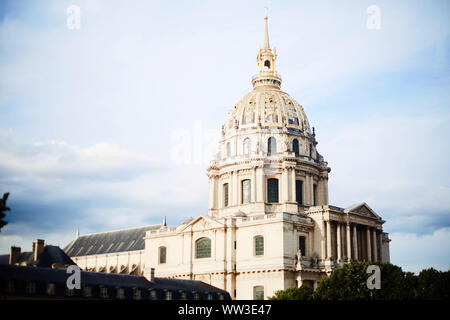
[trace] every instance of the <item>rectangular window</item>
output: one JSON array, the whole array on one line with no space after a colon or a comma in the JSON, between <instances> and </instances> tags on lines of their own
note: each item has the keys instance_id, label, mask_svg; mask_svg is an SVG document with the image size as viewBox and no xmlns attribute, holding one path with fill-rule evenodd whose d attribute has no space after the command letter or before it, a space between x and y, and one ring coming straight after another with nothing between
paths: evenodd
<instances>
[{"instance_id":1,"label":"rectangular window","mask_svg":"<svg viewBox=\"0 0 450 320\"><path fill-rule=\"evenodd\" d=\"M303 194L302 190L303 186L303 181L301 180L296 180L296 202L299 204L303 204Z\"/></svg>"},{"instance_id":2,"label":"rectangular window","mask_svg":"<svg viewBox=\"0 0 450 320\"><path fill-rule=\"evenodd\" d=\"M102 298L108 298L108 288L106 287L101 287L101 289L100 293Z\"/></svg>"},{"instance_id":3,"label":"rectangular window","mask_svg":"<svg viewBox=\"0 0 450 320\"><path fill-rule=\"evenodd\" d=\"M125 297L125 295L124 288L117 288L117 298L120 299L124 299Z\"/></svg>"},{"instance_id":4,"label":"rectangular window","mask_svg":"<svg viewBox=\"0 0 450 320\"><path fill-rule=\"evenodd\" d=\"M86 297L91 297L92 295L92 288L89 286L84 286L83 289L83 295Z\"/></svg>"},{"instance_id":5,"label":"rectangular window","mask_svg":"<svg viewBox=\"0 0 450 320\"><path fill-rule=\"evenodd\" d=\"M47 288L47 294L50 295L55 295L55 284L53 283L48 283Z\"/></svg>"},{"instance_id":6,"label":"rectangular window","mask_svg":"<svg viewBox=\"0 0 450 320\"><path fill-rule=\"evenodd\" d=\"M166 294L166 300L172 300L172 292L171 291L167 291Z\"/></svg>"},{"instance_id":7,"label":"rectangular window","mask_svg":"<svg viewBox=\"0 0 450 320\"><path fill-rule=\"evenodd\" d=\"M141 300L141 290L136 288L134 290L133 296L134 294L134 299L137 300Z\"/></svg>"},{"instance_id":8,"label":"rectangular window","mask_svg":"<svg viewBox=\"0 0 450 320\"><path fill-rule=\"evenodd\" d=\"M15 290L14 281L12 280L8 280L8 287L7 291L8 290L7 292L9 293L13 293Z\"/></svg>"},{"instance_id":9,"label":"rectangular window","mask_svg":"<svg viewBox=\"0 0 450 320\"><path fill-rule=\"evenodd\" d=\"M306 247L305 242L306 244L306 238L303 236L299 236L299 249L301 252L302 256L306 256Z\"/></svg>"},{"instance_id":10,"label":"rectangular window","mask_svg":"<svg viewBox=\"0 0 450 320\"><path fill-rule=\"evenodd\" d=\"M271 203L277 203L279 202L278 197L278 179L269 179L267 180L268 192L268 202Z\"/></svg>"},{"instance_id":11,"label":"rectangular window","mask_svg":"<svg viewBox=\"0 0 450 320\"><path fill-rule=\"evenodd\" d=\"M242 180L242 204L246 204L251 202L251 180L246 179L248 180Z\"/></svg>"},{"instance_id":12,"label":"rectangular window","mask_svg":"<svg viewBox=\"0 0 450 320\"><path fill-rule=\"evenodd\" d=\"M36 283L32 281L28 281L26 284L26 292L29 294L34 294L36 291Z\"/></svg>"},{"instance_id":13,"label":"rectangular window","mask_svg":"<svg viewBox=\"0 0 450 320\"><path fill-rule=\"evenodd\" d=\"M264 255L264 238L261 236L256 236L254 239L255 251L255 255Z\"/></svg>"},{"instance_id":14,"label":"rectangular window","mask_svg":"<svg viewBox=\"0 0 450 320\"><path fill-rule=\"evenodd\" d=\"M228 183L227 183L223 185L224 204L224 205L226 208L229 204L229 196Z\"/></svg>"},{"instance_id":15,"label":"rectangular window","mask_svg":"<svg viewBox=\"0 0 450 320\"><path fill-rule=\"evenodd\" d=\"M253 299L256 300L264 300L264 287L262 286L255 286L253 292Z\"/></svg>"}]
</instances>

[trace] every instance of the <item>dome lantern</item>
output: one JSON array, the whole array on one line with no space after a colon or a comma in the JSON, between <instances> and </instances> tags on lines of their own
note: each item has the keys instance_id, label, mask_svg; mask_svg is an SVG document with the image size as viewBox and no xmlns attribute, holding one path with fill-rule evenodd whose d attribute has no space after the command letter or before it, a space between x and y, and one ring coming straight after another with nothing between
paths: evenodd
<instances>
[{"instance_id":1,"label":"dome lantern","mask_svg":"<svg viewBox=\"0 0 450 320\"><path fill-rule=\"evenodd\" d=\"M276 69L276 49L271 50L269 43L268 28L268 24L267 7L266 10L266 14L264 18L265 21L264 38L263 46L259 48L257 56L257 64L258 68L257 73L252 79L252 84L255 89L261 87L270 87L280 89L281 83L281 77L277 74Z\"/></svg>"}]
</instances>

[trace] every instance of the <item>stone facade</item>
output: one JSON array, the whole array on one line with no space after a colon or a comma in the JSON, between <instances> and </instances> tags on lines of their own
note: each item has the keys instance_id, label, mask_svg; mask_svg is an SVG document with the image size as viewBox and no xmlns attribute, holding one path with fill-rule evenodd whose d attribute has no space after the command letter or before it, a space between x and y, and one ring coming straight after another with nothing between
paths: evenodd
<instances>
[{"instance_id":1,"label":"stone facade","mask_svg":"<svg viewBox=\"0 0 450 320\"><path fill-rule=\"evenodd\" d=\"M267 20L266 16L264 42L257 55L257 74L252 78L253 90L242 98L230 112L222 129L219 151L207 169L209 181L209 207L208 214L191 219L176 227L168 228L164 225L145 231L145 245L143 250L77 257L73 258L76 263L89 270L112 272L129 272L131 264L139 266L137 273L154 268L156 276L174 278L199 280L228 291L233 299L247 299L266 298L278 290L304 284L315 288L319 280L329 275L333 269L347 262L360 260L389 262L389 238L382 228L384 222L365 202L342 209L328 204L328 176L330 169L323 156L318 153L314 129L310 125L302 106L281 89L281 78L276 71L276 51L269 46ZM98 270L99 260L106 260L100 264L108 269Z\"/></svg>"}]
</instances>

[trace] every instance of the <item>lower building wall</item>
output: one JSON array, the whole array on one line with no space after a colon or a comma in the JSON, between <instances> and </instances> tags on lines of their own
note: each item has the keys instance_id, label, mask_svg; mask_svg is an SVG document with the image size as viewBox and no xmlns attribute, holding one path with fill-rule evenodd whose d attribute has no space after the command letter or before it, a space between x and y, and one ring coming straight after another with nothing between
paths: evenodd
<instances>
[{"instance_id":1,"label":"lower building wall","mask_svg":"<svg viewBox=\"0 0 450 320\"><path fill-rule=\"evenodd\" d=\"M254 286L264 286L264 299L274 295L275 291L285 289L285 284L284 271L274 271L272 272L262 272L239 274L236 275L236 295L235 299L242 300L254 300ZM229 294L233 297L235 293L231 292Z\"/></svg>"},{"instance_id":2,"label":"lower building wall","mask_svg":"<svg viewBox=\"0 0 450 320\"><path fill-rule=\"evenodd\" d=\"M75 257L70 258L83 270L88 270L96 272L119 273L141 275L144 268L142 256L143 258L144 251L133 251L98 255L94 255Z\"/></svg>"}]
</instances>

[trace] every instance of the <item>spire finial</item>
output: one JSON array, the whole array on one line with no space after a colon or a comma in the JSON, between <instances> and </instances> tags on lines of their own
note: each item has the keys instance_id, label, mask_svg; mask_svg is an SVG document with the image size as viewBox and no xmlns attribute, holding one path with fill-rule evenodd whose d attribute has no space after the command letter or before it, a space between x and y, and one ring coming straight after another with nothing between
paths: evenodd
<instances>
[{"instance_id":1,"label":"spire finial","mask_svg":"<svg viewBox=\"0 0 450 320\"><path fill-rule=\"evenodd\" d=\"M265 24L264 41L263 47L266 48L270 48L269 42L268 29L268 8L269 7L265 6L265 18L264 16Z\"/></svg>"},{"instance_id":2,"label":"spire finial","mask_svg":"<svg viewBox=\"0 0 450 320\"><path fill-rule=\"evenodd\" d=\"M166 218L166 216L164 216L162 225L163 227L167 227Z\"/></svg>"}]
</instances>

